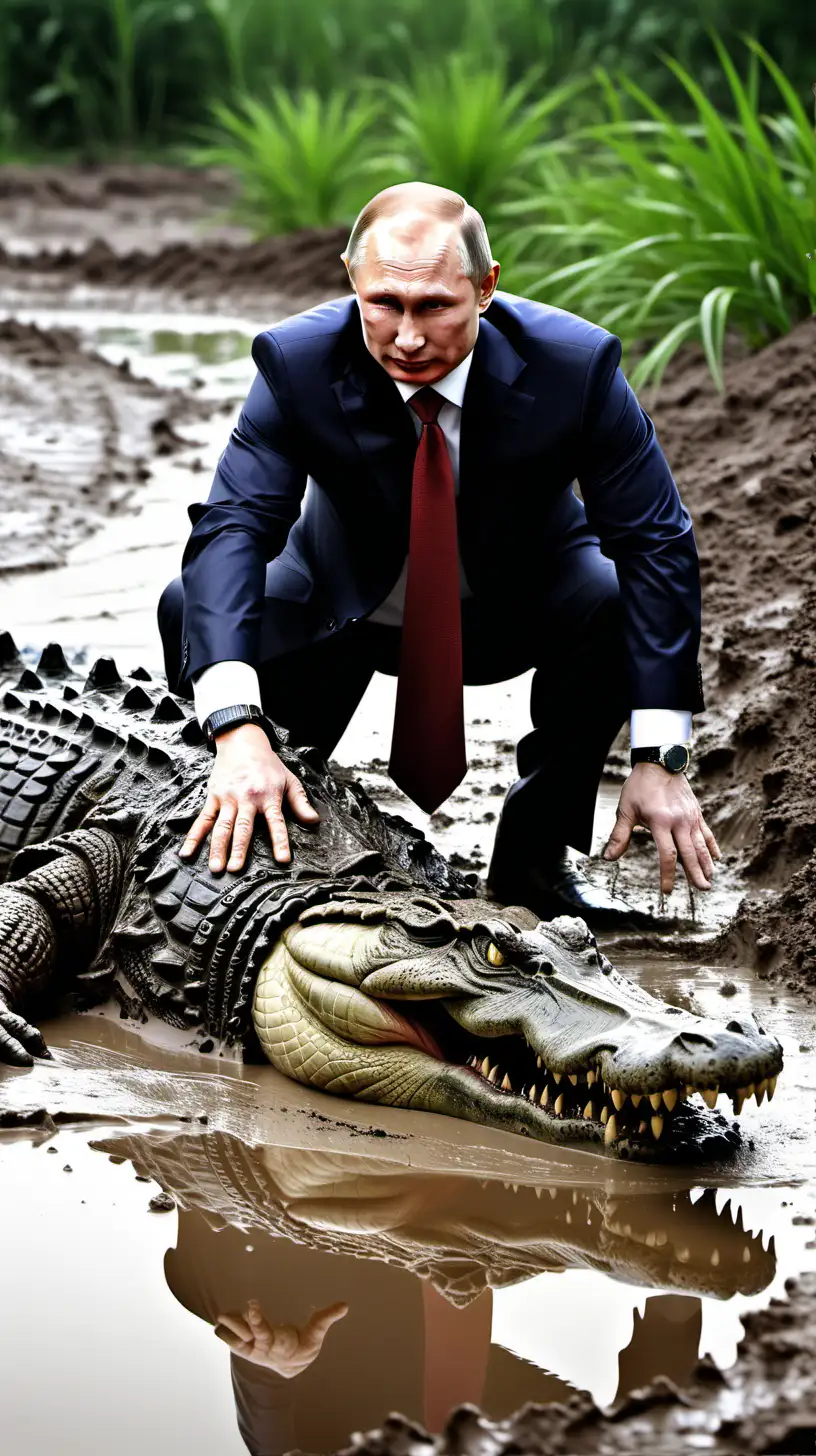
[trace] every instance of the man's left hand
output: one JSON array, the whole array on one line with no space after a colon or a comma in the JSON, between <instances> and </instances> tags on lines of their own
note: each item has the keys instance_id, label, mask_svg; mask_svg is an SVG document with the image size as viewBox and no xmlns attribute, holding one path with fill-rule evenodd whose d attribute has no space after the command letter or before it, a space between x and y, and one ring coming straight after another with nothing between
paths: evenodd
<instances>
[{"instance_id":1,"label":"man's left hand","mask_svg":"<svg viewBox=\"0 0 816 1456\"><path fill-rule=\"evenodd\" d=\"M627 851L634 827L641 824L651 832L658 850L661 894L669 894L673 890L678 855L690 885L699 890L709 890L713 874L713 862L721 857L715 837L703 818L698 802L684 774L672 774L658 764L640 763L635 766L625 784L619 801L616 823L604 852L604 858L616 861Z\"/></svg>"}]
</instances>

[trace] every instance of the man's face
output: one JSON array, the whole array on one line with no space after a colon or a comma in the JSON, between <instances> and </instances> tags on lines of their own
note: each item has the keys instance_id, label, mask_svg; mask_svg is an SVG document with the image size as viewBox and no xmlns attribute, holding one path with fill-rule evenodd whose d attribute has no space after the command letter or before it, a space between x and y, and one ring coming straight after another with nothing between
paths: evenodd
<instances>
[{"instance_id":1,"label":"man's face","mask_svg":"<svg viewBox=\"0 0 816 1456\"><path fill-rule=\"evenodd\" d=\"M366 345L373 356L394 380L432 386L463 360L475 345L480 314L485 310L495 290L499 269L496 264L478 290L464 273L457 247L458 233L456 226L413 214L381 220L368 234L364 261L357 268L353 282L359 302Z\"/></svg>"}]
</instances>

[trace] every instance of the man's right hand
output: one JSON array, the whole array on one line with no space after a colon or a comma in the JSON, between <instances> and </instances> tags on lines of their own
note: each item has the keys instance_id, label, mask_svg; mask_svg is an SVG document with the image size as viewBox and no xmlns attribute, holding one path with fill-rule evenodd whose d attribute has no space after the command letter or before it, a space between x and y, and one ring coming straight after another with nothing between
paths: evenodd
<instances>
[{"instance_id":1,"label":"man's right hand","mask_svg":"<svg viewBox=\"0 0 816 1456\"><path fill-rule=\"evenodd\" d=\"M274 858L280 863L289 863L291 855L283 808L285 802L302 824L318 824L320 816L310 803L301 782L285 766L273 749L265 732L255 724L248 723L218 736L216 761L209 780L206 802L184 841L180 853L183 858L191 857L212 829L209 868L214 872L239 870L243 867L257 813L263 814L269 828Z\"/></svg>"}]
</instances>

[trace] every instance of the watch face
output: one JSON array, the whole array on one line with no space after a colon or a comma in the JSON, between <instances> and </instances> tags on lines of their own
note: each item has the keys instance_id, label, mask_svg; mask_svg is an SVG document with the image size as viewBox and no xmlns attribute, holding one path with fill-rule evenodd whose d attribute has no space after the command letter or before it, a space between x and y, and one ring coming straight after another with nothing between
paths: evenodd
<instances>
[{"instance_id":1,"label":"watch face","mask_svg":"<svg viewBox=\"0 0 816 1456\"><path fill-rule=\"evenodd\" d=\"M672 745L663 750L661 754L663 765L670 771L675 773L684 771L688 766L690 757L688 748L684 745Z\"/></svg>"}]
</instances>

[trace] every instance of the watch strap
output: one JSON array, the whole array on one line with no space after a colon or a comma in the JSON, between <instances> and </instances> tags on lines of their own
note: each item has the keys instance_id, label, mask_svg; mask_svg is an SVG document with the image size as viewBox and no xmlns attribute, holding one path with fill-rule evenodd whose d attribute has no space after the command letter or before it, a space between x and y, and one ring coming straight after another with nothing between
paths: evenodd
<instances>
[{"instance_id":1,"label":"watch strap","mask_svg":"<svg viewBox=\"0 0 816 1456\"><path fill-rule=\"evenodd\" d=\"M215 752L216 740L222 734L248 723L257 724L266 734L273 748L277 750L284 741L276 726L256 704L244 704L232 705L215 711L207 717L203 725L208 747Z\"/></svg>"},{"instance_id":2,"label":"watch strap","mask_svg":"<svg viewBox=\"0 0 816 1456\"><path fill-rule=\"evenodd\" d=\"M672 773L684 772L688 769L690 761L690 752L688 744L664 744L664 745L641 747L630 750L630 763L632 767L640 763L652 763L660 766Z\"/></svg>"}]
</instances>

